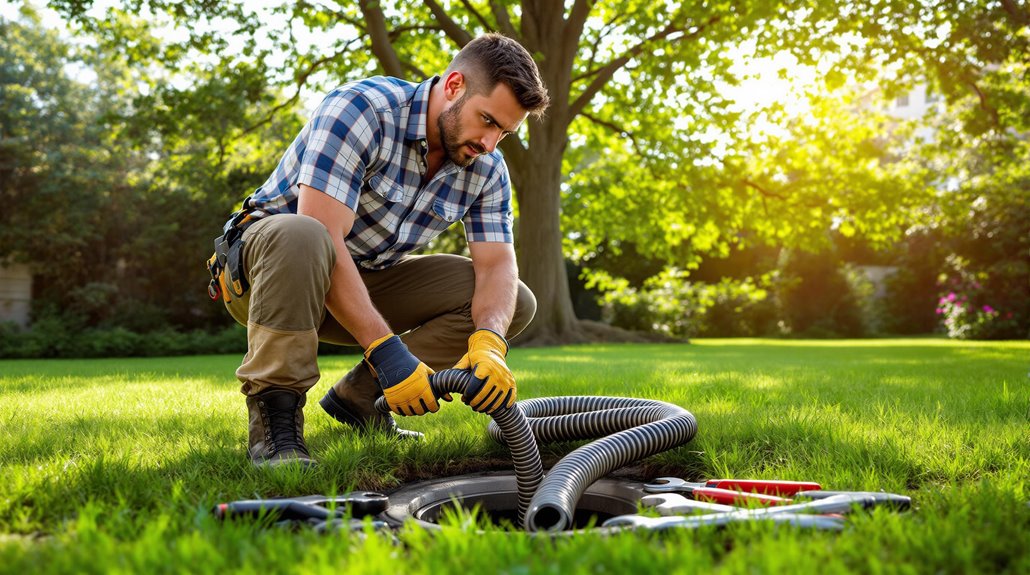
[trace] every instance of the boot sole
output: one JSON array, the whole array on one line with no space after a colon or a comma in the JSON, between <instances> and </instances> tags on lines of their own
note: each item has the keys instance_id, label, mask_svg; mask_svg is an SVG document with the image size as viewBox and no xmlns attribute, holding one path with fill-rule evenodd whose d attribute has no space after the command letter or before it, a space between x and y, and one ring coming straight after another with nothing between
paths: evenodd
<instances>
[{"instance_id":1,"label":"boot sole","mask_svg":"<svg viewBox=\"0 0 1030 575\"><path fill-rule=\"evenodd\" d=\"M319 403L323 410L334 419L339 422L347 425L356 431L362 433L371 433L372 430L365 420L357 416L344 405L342 399L337 396L334 390L330 387ZM422 439L425 434L409 430L400 429L394 425L392 429L393 433L400 438L411 439Z\"/></svg>"}]
</instances>

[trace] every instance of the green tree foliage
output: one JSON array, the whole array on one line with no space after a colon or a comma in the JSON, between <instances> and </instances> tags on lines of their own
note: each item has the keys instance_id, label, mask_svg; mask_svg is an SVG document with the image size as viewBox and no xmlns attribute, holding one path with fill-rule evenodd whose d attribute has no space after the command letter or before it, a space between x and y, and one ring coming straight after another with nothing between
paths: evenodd
<instances>
[{"instance_id":1,"label":"green tree foliage","mask_svg":"<svg viewBox=\"0 0 1030 575\"><path fill-rule=\"evenodd\" d=\"M2 126L0 195L6 209L0 212L0 257L31 263L46 290L66 294L88 283L105 264L113 273L116 256L109 248L108 236L118 236L125 219L104 217L112 213L132 214L133 187L130 174L138 167L139 154L111 139L107 119L117 105L104 90L92 90L69 77L67 68L76 63L69 46L52 31L43 30L33 13L25 12L25 23L4 21L0 38L0 82L3 86Z\"/></svg>"},{"instance_id":2,"label":"green tree foliage","mask_svg":"<svg viewBox=\"0 0 1030 575\"><path fill-rule=\"evenodd\" d=\"M277 61L261 69L268 82L286 88L317 87L378 72L417 80L442 70L455 50L481 31L498 31L518 39L536 56L553 102L548 114L502 145L511 169L521 217L519 247L522 276L538 296L538 317L532 328L539 342L577 340L581 332L571 308L562 249L561 210L562 158L576 147L569 134L588 134L590 151L597 156L627 158L626 134L645 134L649 168L641 182L641 196L662 194L677 181L663 181L709 153L712 143L696 138L681 141L673 127L676 117L691 117L691 129L699 133L733 120L717 81L734 82L728 49L747 36L765 39L763 47L789 27L791 8L763 1L723 3L623 0L615 2L520 2L496 0L442 4L434 0L417 3L360 1L332 6L305 2L276 4L256 18L228 2L171 2L138 0L123 2L123 12L150 15L188 32L188 38L162 49L119 42L125 31L89 15L90 1L64 0L52 4L86 29L102 36L106 46L151 63L174 63L213 60L228 71L242 62ZM718 233L691 209L698 202L673 198L677 210L668 217L685 216L683 226L661 225L661 242L674 244L696 234L699 247L716 248ZM217 19L233 24L226 35L246 46L255 45L251 52L222 50L224 38L211 37L209 24ZM607 134L596 140L588 125ZM795 41L802 41L804 34L791 34ZM626 219L639 228L641 220Z\"/></svg>"},{"instance_id":3,"label":"green tree foliage","mask_svg":"<svg viewBox=\"0 0 1030 575\"><path fill-rule=\"evenodd\" d=\"M283 111L272 116L267 103L276 100L259 76L238 70L184 68L176 79L190 85L178 88L158 71L152 73L102 46L74 46L40 24L39 17L27 8L19 21L4 21L0 49L3 94L0 196L7 207L0 215L0 257L29 263L36 277L35 316L60 314L69 330L114 325L145 332L171 325L182 327L211 326L210 318L225 316L222 308L207 301L203 260L228 212L238 204L239 198L267 177L281 148L299 126L296 116ZM156 50L159 44L144 23L123 14L104 25L119 27L122 39L139 51ZM229 126L246 126L227 134Z\"/></svg>"},{"instance_id":4,"label":"green tree foliage","mask_svg":"<svg viewBox=\"0 0 1030 575\"><path fill-rule=\"evenodd\" d=\"M1030 83L1028 69L1030 9L1018 2L872 2L816 3L798 13L798 26L812 34L807 44L784 40L777 45L808 64L831 55L837 61L825 74L826 92L812 96L811 115L791 118L774 108L746 116L729 137L737 136L718 171L686 170L680 193L697 196L689 216L669 205L668 173L661 173L660 205L649 204L648 170L630 150L624 160L592 152L586 156L610 169L600 174L574 171L583 187L569 186L578 201L566 213L569 222L586 222L587 231L569 240L571 253L589 262L594 251L628 237L675 265L691 266L700 257L725 256L725 248L759 242L819 252L841 235L895 256L900 271L889 282L882 327L894 333L932 331L937 291L944 297L960 288L968 293L967 316L978 322L977 337L1026 337L1030 324L1030 179ZM907 125L878 113L877 97L888 100L916 83L927 83L940 102L941 115ZM783 291L786 321L806 328L818 314L831 319L837 306L813 297L790 298L790 290ZM787 134L748 136L747 122L772 116ZM614 215L616 205L628 205L635 221L648 221L647 229L634 229ZM690 219L690 252L676 251L674 234ZM882 90L880 94L835 90L845 78ZM935 134L927 146L920 146L912 128L931 125ZM815 269L805 271L812 286L840 274L834 265L819 277ZM950 250L961 266L940 267ZM604 204L595 198L606 189L616 197ZM633 147L647 149L652 146L633 136ZM832 321L839 333L849 322ZM705 230L705 219L716 225ZM942 270L944 285L936 285ZM733 206L721 214L719 206Z\"/></svg>"},{"instance_id":5,"label":"green tree foliage","mask_svg":"<svg viewBox=\"0 0 1030 575\"><path fill-rule=\"evenodd\" d=\"M624 245L648 259L692 269L702 257L725 256L737 248L763 244L820 250L837 234L888 247L915 227L968 230L970 206L982 197L980 214L1003 214L1017 208L1026 188L1028 95L1026 75L1028 9L1016 2L864 0L845 3L806 1L689 2L632 0L551 2L496 0L399 2L364 0L329 5L307 1L254 6L219 0L128 0L98 16L89 0L56 0L50 4L97 43L97 52L117 65L129 106L118 109L120 143L158 162L143 171L146 188L208 198L193 215L191 232L224 215L269 168L298 125L294 111L303 94L376 72L417 80L441 71L457 47L483 31L498 31L518 39L534 53L553 99L551 110L502 145L512 172L520 217L519 251L522 274L541 302L533 334L538 342L577 340L583 332L572 311L563 255L586 264L601 251L616 258ZM744 114L724 94L739 79L732 62L744 43L754 47L748 58L788 51L802 64L820 64L828 91L812 97L812 114L792 117L776 107ZM937 156L913 157L906 133L893 132L849 91L849 81L881 80L887 96L916 79L927 79L947 103L954 123L941 132ZM199 241L178 246L178 253L204 253ZM171 226L149 245L174 245L159 241L179 232ZM960 194L941 193L953 176ZM174 38L160 35L163 28L180 32ZM778 130L755 130L766 121Z\"/></svg>"}]
</instances>

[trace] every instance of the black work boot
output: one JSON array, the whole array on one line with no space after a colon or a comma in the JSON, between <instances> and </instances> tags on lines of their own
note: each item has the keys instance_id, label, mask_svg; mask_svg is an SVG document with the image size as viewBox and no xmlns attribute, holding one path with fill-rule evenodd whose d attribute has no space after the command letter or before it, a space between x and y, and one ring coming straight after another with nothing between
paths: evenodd
<instances>
[{"instance_id":1,"label":"black work boot","mask_svg":"<svg viewBox=\"0 0 1030 575\"><path fill-rule=\"evenodd\" d=\"M260 467L274 467L285 464L295 463L307 468L316 464L311 458L303 437L304 422L302 409L306 402L306 395L289 390L272 388L246 398L249 414L249 453L253 463Z\"/></svg>"},{"instance_id":2,"label":"black work boot","mask_svg":"<svg viewBox=\"0 0 1030 575\"><path fill-rule=\"evenodd\" d=\"M338 421L348 425L358 432L364 433L376 430L381 430L388 435L394 435L406 439L420 439L424 437L422 433L398 428L391 415L379 413L374 407L375 400L382 394L375 380L365 374L356 374L353 370L328 390L319 403L328 414ZM361 365L355 369L364 370L365 366Z\"/></svg>"}]
</instances>

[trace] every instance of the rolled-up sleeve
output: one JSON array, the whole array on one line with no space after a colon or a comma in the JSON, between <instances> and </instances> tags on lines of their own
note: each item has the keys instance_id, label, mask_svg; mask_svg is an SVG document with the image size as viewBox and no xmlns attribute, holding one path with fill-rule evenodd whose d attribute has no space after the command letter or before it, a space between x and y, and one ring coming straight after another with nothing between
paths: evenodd
<instances>
[{"instance_id":1,"label":"rolled-up sleeve","mask_svg":"<svg viewBox=\"0 0 1030 575\"><path fill-rule=\"evenodd\" d=\"M356 211L359 203L359 196L366 169L374 160L382 139L381 128L374 109L365 97L354 91L346 90L332 93L323 100L306 127L305 147L299 158L297 182L322 191Z\"/></svg>"},{"instance_id":2,"label":"rolled-up sleeve","mask_svg":"<svg viewBox=\"0 0 1030 575\"><path fill-rule=\"evenodd\" d=\"M462 220L467 242L494 242L513 243L513 222L512 195L508 171L504 162L499 162L490 177L482 192L472 205Z\"/></svg>"}]
</instances>

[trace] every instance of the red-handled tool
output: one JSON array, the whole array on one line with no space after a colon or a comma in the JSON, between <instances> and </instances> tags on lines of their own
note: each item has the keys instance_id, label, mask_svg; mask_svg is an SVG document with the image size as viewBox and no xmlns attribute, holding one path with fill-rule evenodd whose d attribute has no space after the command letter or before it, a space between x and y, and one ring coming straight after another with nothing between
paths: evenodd
<instances>
[{"instance_id":1,"label":"red-handled tool","mask_svg":"<svg viewBox=\"0 0 1030 575\"><path fill-rule=\"evenodd\" d=\"M765 506L778 505L790 503L790 499L765 494L737 491L712 487L698 487L682 486L678 492L687 494L696 500L739 506L746 506L750 502L755 502Z\"/></svg>"},{"instance_id":2,"label":"red-handled tool","mask_svg":"<svg viewBox=\"0 0 1030 575\"><path fill-rule=\"evenodd\" d=\"M809 482L774 480L731 479L714 479L699 483L689 482L673 477L661 477L648 484L644 484L644 490L650 493L674 493L683 492L685 487L700 488L698 487L716 488L753 493L782 496L794 495L799 492L821 490L819 483Z\"/></svg>"},{"instance_id":3,"label":"red-handled tool","mask_svg":"<svg viewBox=\"0 0 1030 575\"><path fill-rule=\"evenodd\" d=\"M771 495L788 496L804 491L813 491L820 490L821 486L817 483L811 482L768 480L724 479L716 479L705 482L705 486L755 493L759 493Z\"/></svg>"}]
</instances>

